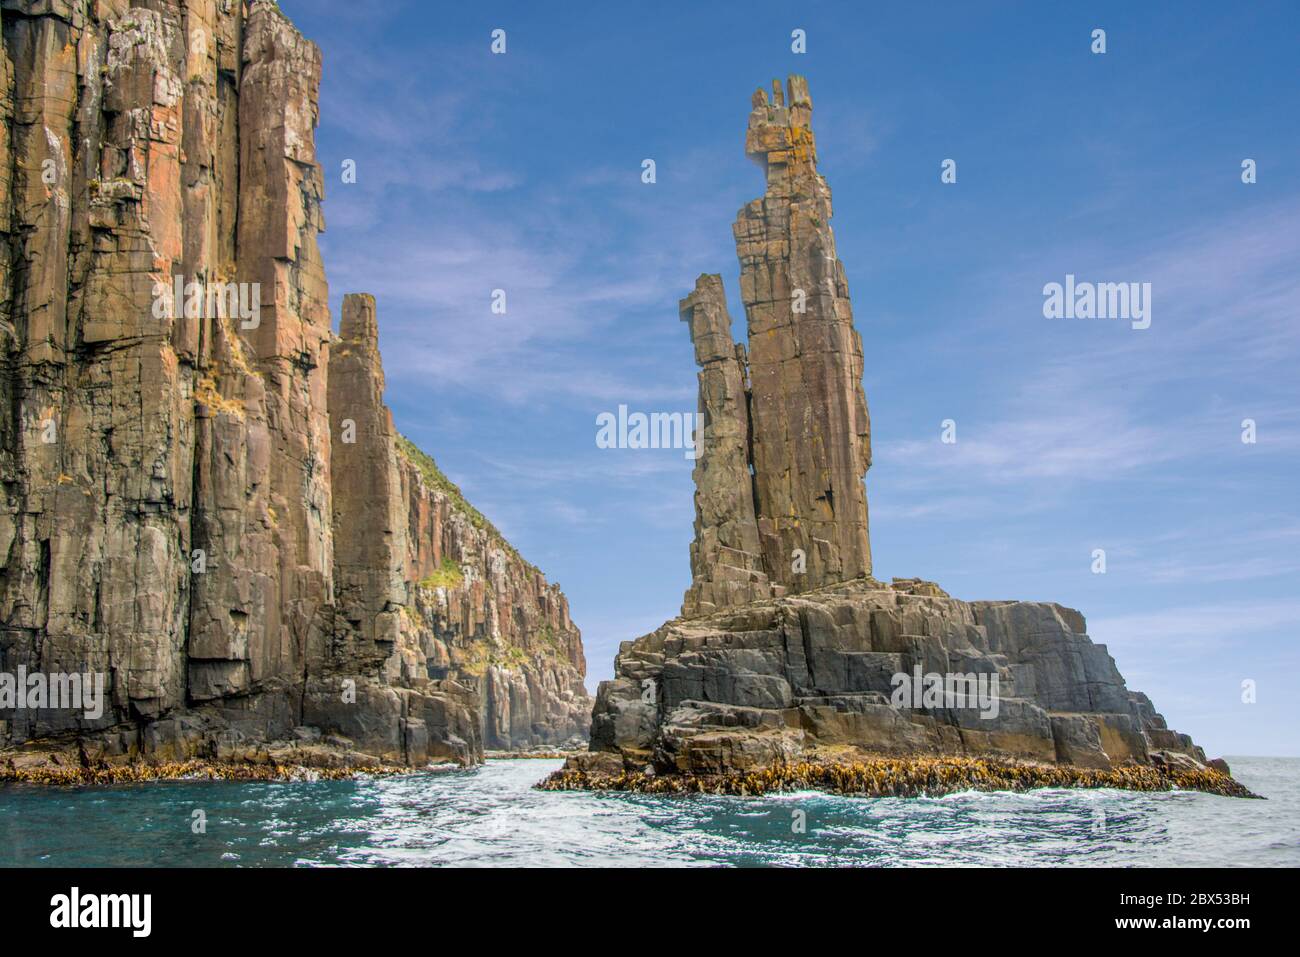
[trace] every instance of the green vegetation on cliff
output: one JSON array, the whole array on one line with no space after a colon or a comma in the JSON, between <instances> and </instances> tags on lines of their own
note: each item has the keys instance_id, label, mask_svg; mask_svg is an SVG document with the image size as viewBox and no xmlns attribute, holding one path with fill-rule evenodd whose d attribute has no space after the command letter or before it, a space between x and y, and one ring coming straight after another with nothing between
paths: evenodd
<instances>
[{"instance_id":1,"label":"green vegetation on cliff","mask_svg":"<svg viewBox=\"0 0 1300 957\"><path fill-rule=\"evenodd\" d=\"M433 458L423 451L404 435L398 433L396 437L398 451L422 476L426 484L447 496L455 510L462 514L474 527L488 533L499 547L515 558L528 570L540 574L540 570L530 562L526 561L494 525L465 498L459 487L444 474Z\"/></svg>"},{"instance_id":2,"label":"green vegetation on cliff","mask_svg":"<svg viewBox=\"0 0 1300 957\"><path fill-rule=\"evenodd\" d=\"M420 473L428 485L444 493L452 502L457 511L461 512L476 527L487 531L504 543L504 537L481 513L468 502L461 491L441 470L431 456L424 452L402 434L397 433L397 444L401 453Z\"/></svg>"},{"instance_id":3,"label":"green vegetation on cliff","mask_svg":"<svg viewBox=\"0 0 1300 957\"><path fill-rule=\"evenodd\" d=\"M397 433L397 446L400 452L420 473L427 485L446 495L452 503L454 509L462 514L474 527L485 531L495 539L497 545L517 559L529 570L539 571L532 563L526 561L494 525L465 498L459 487L444 474L433 458L423 451L404 435Z\"/></svg>"},{"instance_id":4,"label":"green vegetation on cliff","mask_svg":"<svg viewBox=\"0 0 1300 957\"><path fill-rule=\"evenodd\" d=\"M460 564L450 558L444 558L439 569L419 582L420 587L431 588L456 588L464 581L464 574Z\"/></svg>"}]
</instances>

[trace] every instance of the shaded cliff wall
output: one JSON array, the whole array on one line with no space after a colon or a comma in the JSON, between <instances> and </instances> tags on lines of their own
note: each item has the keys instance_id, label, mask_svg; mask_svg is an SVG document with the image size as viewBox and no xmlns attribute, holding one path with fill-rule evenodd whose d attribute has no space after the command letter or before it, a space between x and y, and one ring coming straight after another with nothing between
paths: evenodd
<instances>
[{"instance_id":1,"label":"shaded cliff wall","mask_svg":"<svg viewBox=\"0 0 1300 957\"><path fill-rule=\"evenodd\" d=\"M344 302L341 341L333 348L330 365L330 406L337 437L349 421L355 423L355 442L336 441L334 475L337 576L341 614L364 648L374 641L395 643L385 668L391 680L408 686L444 679L473 690L481 703L483 745L489 748L515 748L585 737L592 707L582 683L586 668L579 631L570 618L567 599L537 568L526 562L441 472L434 461L393 429L391 413L382 402L384 382L379 353L374 299L349 295Z\"/></svg>"},{"instance_id":2,"label":"shaded cliff wall","mask_svg":"<svg viewBox=\"0 0 1300 957\"><path fill-rule=\"evenodd\" d=\"M383 403L371 304L369 326L352 303L341 338L365 340L375 355L332 363L328 290L317 244L324 184L313 146L321 55L268 0L4 0L0 105L0 465L0 671L103 673L110 702L99 719L67 707L0 711L0 747L70 736L103 757L200 754L285 738L309 724L387 760L476 759L485 739L531 742L568 728L575 706L563 693L581 694L581 649L562 597L535 572L509 565L497 576L495 598L444 616L448 638L503 643L498 671L405 668L407 648L420 646L416 595L423 534L446 537L441 525L408 526L420 495ZM370 389L370 406L348 413L388 444L367 452L375 484L336 491L332 455L351 452L329 407L334 373L344 389ZM508 648L534 649L550 624L563 651L533 668ZM509 619L508 627L482 629L476 616ZM455 549L438 544L436 562Z\"/></svg>"}]
</instances>

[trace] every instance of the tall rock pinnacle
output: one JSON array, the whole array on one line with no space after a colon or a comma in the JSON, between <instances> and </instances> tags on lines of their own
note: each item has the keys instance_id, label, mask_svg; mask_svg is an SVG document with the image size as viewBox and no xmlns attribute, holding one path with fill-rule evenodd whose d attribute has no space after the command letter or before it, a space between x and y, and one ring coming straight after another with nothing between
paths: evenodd
<instances>
[{"instance_id":1,"label":"tall rock pinnacle","mask_svg":"<svg viewBox=\"0 0 1300 957\"><path fill-rule=\"evenodd\" d=\"M682 309L707 301L709 309L724 316L722 324L691 320L691 332L701 367L701 409L706 415L704 456L719 455L723 463L697 467L697 528L693 556L693 584L682 610L687 616L750 600L753 589L770 580L774 594L806 591L829 583L871 575L871 559L864 478L871 461L869 416L862 384L863 358L861 339L854 327L844 269L835 252L830 189L816 168L816 147L811 125L812 104L804 77L791 76L785 91L775 82L771 98L761 89L754 94L745 152L764 166L766 194L743 207L733 228L741 267L741 291L748 324L748 357L738 349L734 374L721 371L727 361L715 357L731 340L720 278L704 276ZM749 435L746 467L753 479L731 487L751 492L752 502L717 513L715 476L736 471L733 431L743 425ZM752 570L729 550L747 550L734 530L752 508L762 561ZM745 401L730 401L716 384L723 380L747 382ZM721 588L709 583L737 578L736 566L747 572L746 587ZM728 426L709 426L715 415L730 416Z\"/></svg>"}]
</instances>

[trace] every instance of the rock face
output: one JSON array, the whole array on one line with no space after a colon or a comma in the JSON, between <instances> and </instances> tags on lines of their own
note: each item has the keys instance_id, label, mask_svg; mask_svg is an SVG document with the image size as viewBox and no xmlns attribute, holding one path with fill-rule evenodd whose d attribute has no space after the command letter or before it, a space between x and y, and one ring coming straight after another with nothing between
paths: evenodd
<instances>
[{"instance_id":1,"label":"rock face","mask_svg":"<svg viewBox=\"0 0 1300 957\"><path fill-rule=\"evenodd\" d=\"M693 294L681 302L681 318L689 324L698 364L700 409L703 416L703 454L694 470L696 515L695 539L691 547L692 585L685 598L683 614L692 615L706 609L744 604L782 590L772 585L764 569L755 507L751 453L750 395L745 347L733 344L721 277L700 276Z\"/></svg>"},{"instance_id":2,"label":"rock face","mask_svg":"<svg viewBox=\"0 0 1300 957\"><path fill-rule=\"evenodd\" d=\"M514 749L532 745L562 743L585 737L589 728L592 703L583 686L586 665L579 632L570 619L567 598L537 568L524 561L493 526L463 500L458 489L443 477L431 459L403 440L402 481L410 529L406 565L412 598L407 609L409 640L401 651L404 670L457 681L474 689L481 705L483 743L488 749Z\"/></svg>"},{"instance_id":3,"label":"rock face","mask_svg":"<svg viewBox=\"0 0 1300 957\"><path fill-rule=\"evenodd\" d=\"M777 84L772 102L761 89L754 97L745 150L765 165L768 193L742 210L735 228L750 349L733 344L721 278L704 275L680 308L695 344L704 427L703 455L696 468L696 535L691 554L693 578L680 618L619 649L613 680L601 683L593 716L591 753L571 759L567 773L653 772L716 775L821 759L843 762L862 755L986 756L1104 770L1128 764L1200 769L1207 759L1189 738L1169 730L1146 696L1129 691L1105 647L1091 643L1080 613L1048 602L959 602L931 583L911 579L885 584L872 579L863 476L870 463L870 432L861 380L864 360L830 230L830 191L817 173L806 82L792 76L785 96ZM806 555L806 569L790 559L795 552Z\"/></svg>"},{"instance_id":4,"label":"rock face","mask_svg":"<svg viewBox=\"0 0 1300 957\"><path fill-rule=\"evenodd\" d=\"M76 747L90 757L229 757L290 740L314 746L322 740L388 761L477 760L485 745L518 746L560 741L585 727L582 645L562 593L516 554L422 455L397 435L383 399L374 300L348 296L339 337L333 336L318 237L324 184L313 146L321 57L269 0L158 0L136 8L124 0L4 0L0 79L0 477L0 673L100 673L106 677L103 715L52 707L0 710L0 747Z\"/></svg>"},{"instance_id":5,"label":"rock face","mask_svg":"<svg viewBox=\"0 0 1300 957\"><path fill-rule=\"evenodd\" d=\"M648 763L663 771L715 774L852 751L888 755L989 755L1090 768L1190 758L1203 765L1206 757L1187 736L1170 731L1145 695L1129 691L1105 647L1090 642L1080 613L1053 604L1026 602L965 602L950 598L930 582L857 580L803 595L770 599L692 619L679 619L621 648L615 664L615 680L601 683L592 724L591 751L611 753L638 770ZM989 699L940 695L899 698L898 675L914 676L954 676L991 691Z\"/></svg>"},{"instance_id":6,"label":"rock face","mask_svg":"<svg viewBox=\"0 0 1300 957\"><path fill-rule=\"evenodd\" d=\"M705 456L697 472L696 542L692 550L693 581L682 610L689 616L744 603L760 596L804 592L832 582L867 576L872 571L864 477L871 463L870 424L862 382L862 342L854 327L845 272L834 248L830 189L817 170L816 144L811 127L812 102L804 78L790 77L787 92L774 82L772 100L761 89L754 94L745 151L766 170L766 194L741 210L733 229L741 266L741 291L748 323L749 351L733 345L721 277L704 275L682 306L700 362L700 407L705 416Z\"/></svg>"}]
</instances>

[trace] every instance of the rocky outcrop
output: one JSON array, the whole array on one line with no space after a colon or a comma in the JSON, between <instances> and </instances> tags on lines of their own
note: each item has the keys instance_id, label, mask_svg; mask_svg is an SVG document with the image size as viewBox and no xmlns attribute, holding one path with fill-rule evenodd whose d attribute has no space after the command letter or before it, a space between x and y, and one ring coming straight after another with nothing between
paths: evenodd
<instances>
[{"instance_id":1,"label":"rocky outcrop","mask_svg":"<svg viewBox=\"0 0 1300 957\"><path fill-rule=\"evenodd\" d=\"M593 716L590 753L576 756L545 786L740 793L810 782L887 794L970 786L1067 782L1086 786L1167 787L1184 781L1220 793L1240 792L1187 736L1171 731L1145 695L1129 691L1106 648L1090 641L1081 613L1049 602L960 602L931 582L896 579L888 585L872 579L863 478L870 461L870 433L861 381L863 358L830 228L830 194L817 169L807 83L793 76L786 89L755 93L745 150L765 166L768 193L742 210L735 228L749 332L749 350L733 344L721 278L703 275L680 308L695 345L704 426L702 456L696 468L696 535L691 554L693 580L679 618L619 649L613 680L601 683ZM1047 765L1072 769L1067 775L1016 770Z\"/></svg>"},{"instance_id":2,"label":"rocky outcrop","mask_svg":"<svg viewBox=\"0 0 1300 957\"><path fill-rule=\"evenodd\" d=\"M959 602L931 583L900 580L888 585L868 579L844 583L802 595L770 599L692 619L679 619L620 649L612 681L601 683L593 718L591 749L617 756L629 768L711 775L817 758L843 759L847 754L988 756L1099 769L1156 762L1206 764L1205 754L1186 736L1170 731L1145 695L1129 691L1106 648L1090 641L1080 613L1048 602Z\"/></svg>"},{"instance_id":3,"label":"rocky outcrop","mask_svg":"<svg viewBox=\"0 0 1300 957\"><path fill-rule=\"evenodd\" d=\"M682 611L687 616L746 602L763 593L799 593L835 582L869 575L872 569L864 477L871 463L870 425L862 382L863 346L855 329L843 265L837 258L831 226L831 193L817 166L816 145L811 126L812 103L805 79L795 76L785 91L775 82L771 101L763 90L755 92L744 149L765 169L766 194L742 209L733 228L741 269L741 289L748 325L748 350L733 347L721 278L705 275L681 308L689 319L699 361L701 408L706 417L705 459L717 453L724 463L716 468L704 463L697 469L697 515L692 584ZM752 514L759 541L758 557L750 549L748 515ZM726 483L729 498L747 499L712 508Z\"/></svg>"},{"instance_id":4,"label":"rocky outcrop","mask_svg":"<svg viewBox=\"0 0 1300 957\"><path fill-rule=\"evenodd\" d=\"M544 744L581 744L589 731L592 702L583 685L586 665L579 631L570 619L567 598L538 569L524 560L490 523L464 501L429 458L409 443L403 443L402 481L411 529L406 567L412 596L407 612L411 640L403 659L408 672L425 670L430 677L453 679L473 689L481 702L483 744L487 749L508 750Z\"/></svg>"},{"instance_id":5,"label":"rocky outcrop","mask_svg":"<svg viewBox=\"0 0 1300 957\"><path fill-rule=\"evenodd\" d=\"M585 727L581 640L560 591L523 560L395 430L384 404L374 302L349 296L338 338L332 333L326 280L317 243L324 186L314 147L321 57L270 0L159 0L135 7L125 0L4 0L0 79L0 456L0 674L103 674L107 701L102 711L0 701L0 749L63 750L79 760L275 760L330 748L357 764L476 761L487 745L513 747L560 741Z\"/></svg>"}]
</instances>

